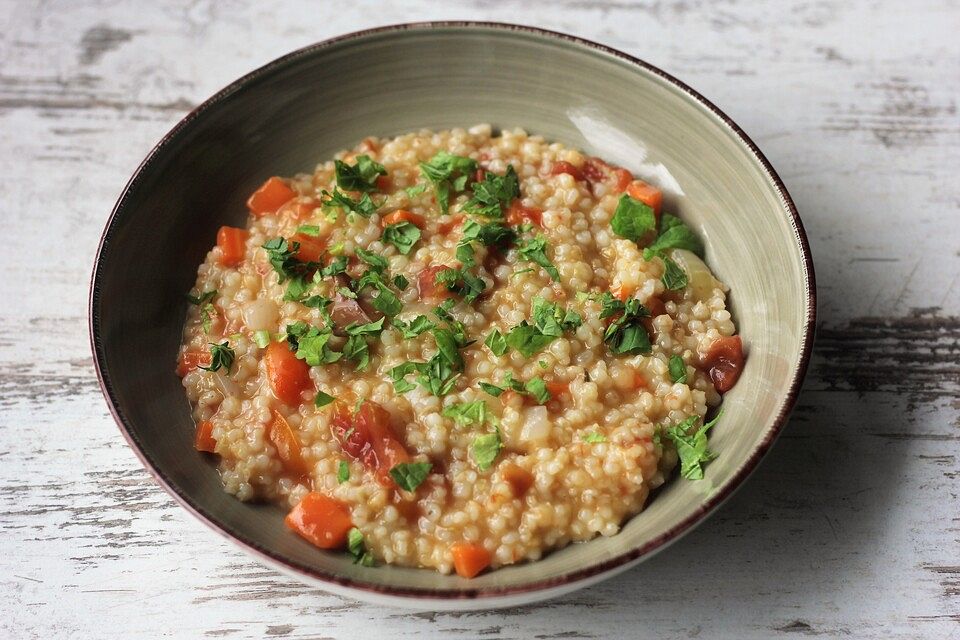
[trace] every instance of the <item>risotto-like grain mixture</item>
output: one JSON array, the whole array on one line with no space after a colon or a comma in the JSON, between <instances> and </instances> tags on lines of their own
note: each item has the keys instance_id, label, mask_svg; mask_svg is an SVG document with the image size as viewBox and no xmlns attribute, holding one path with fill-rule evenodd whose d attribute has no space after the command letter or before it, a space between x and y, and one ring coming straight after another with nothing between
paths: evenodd
<instances>
[{"instance_id":1,"label":"risotto-like grain mixture","mask_svg":"<svg viewBox=\"0 0 960 640\"><path fill-rule=\"evenodd\" d=\"M487 124L465 130L421 131L391 139L369 138L308 174L270 179L249 199L250 217L246 229L224 227L197 274L177 366L197 424L196 449L218 455L224 489L242 500L267 500L283 506L291 529L321 548L346 550L361 564L393 563L473 576L485 569L530 560L571 542L616 534L678 463L685 478L699 479L710 457L704 418L738 377L744 357L725 299L727 290L702 262L703 246L691 230L664 210L660 191L617 167L518 129L495 134Z\"/></svg>"}]
</instances>

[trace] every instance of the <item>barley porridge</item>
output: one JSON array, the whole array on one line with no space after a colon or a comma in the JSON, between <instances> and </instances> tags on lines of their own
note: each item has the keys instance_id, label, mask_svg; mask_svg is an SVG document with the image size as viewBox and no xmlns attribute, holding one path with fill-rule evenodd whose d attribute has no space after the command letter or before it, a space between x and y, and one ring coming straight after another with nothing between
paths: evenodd
<instances>
[{"instance_id":1,"label":"barley porridge","mask_svg":"<svg viewBox=\"0 0 960 640\"><path fill-rule=\"evenodd\" d=\"M690 227L663 210L661 191L621 168L517 129L494 133L489 124L465 130L421 131L389 139L368 138L307 174L269 178L250 198L247 228L223 227L197 274L177 366L197 424L196 449L218 455L224 490L242 500L268 500L284 507L288 527L320 548L345 550L361 565L393 563L473 576L486 569L532 560L569 543L614 535L679 464L682 477L698 480L712 455L707 446L708 412L735 383L745 359L726 301L726 288L702 261L704 247Z\"/></svg>"}]
</instances>

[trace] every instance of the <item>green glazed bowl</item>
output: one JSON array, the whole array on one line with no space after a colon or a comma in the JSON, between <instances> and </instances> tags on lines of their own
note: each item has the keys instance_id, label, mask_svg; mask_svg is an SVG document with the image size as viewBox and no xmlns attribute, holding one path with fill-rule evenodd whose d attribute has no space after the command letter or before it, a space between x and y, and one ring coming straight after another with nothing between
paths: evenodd
<instances>
[{"instance_id":1,"label":"green glazed bowl","mask_svg":"<svg viewBox=\"0 0 960 640\"><path fill-rule=\"evenodd\" d=\"M815 313L814 273L809 249L797 212L780 179L750 139L723 113L686 85L646 63L606 47L561 34L512 25L477 23L429 23L392 26L343 36L289 54L236 81L189 114L151 151L125 188L104 231L93 272L89 312L93 353L103 392L124 436L161 485L198 518L266 563L337 594L382 603L427 609L472 609L524 604L570 592L632 567L703 521L754 469L782 429L799 390L811 350ZM724 398L724 420L711 434L711 448L719 454L701 482L671 481L618 535L566 547L534 563L511 566L468 580L424 570L386 566L368 568L352 565L347 555L320 551L286 530L277 507L242 503L223 492L214 464L192 452L193 420L174 366L189 290L220 225L244 226L246 197L268 175L311 171L317 162L369 135L388 136L425 128L468 127L482 121L501 127L519 127L617 163L668 188L665 209L683 217L705 240L708 264L731 289L730 303L749 356L738 385Z\"/></svg>"}]
</instances>

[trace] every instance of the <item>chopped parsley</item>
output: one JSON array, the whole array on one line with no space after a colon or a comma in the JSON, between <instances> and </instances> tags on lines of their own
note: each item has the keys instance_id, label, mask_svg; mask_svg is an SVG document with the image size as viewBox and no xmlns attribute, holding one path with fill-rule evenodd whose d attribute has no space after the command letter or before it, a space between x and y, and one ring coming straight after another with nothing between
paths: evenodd
<instances>
[{"instance_id":1,"label":"chopped parsley","mask_svg":"<svg viewBox=\"0 0 960 640\"><path fill-rule=\"evenodd\" d=\"M435 280L436 284L444 286L450 291L458 295L462 296L463 300L468 303L472 302L481 295L486 288L486 283L480 278L468 270L464 269L446 268L436 273Z\"/></svg>"},{"instance_id":2,"label":"chopped parsley","mask_svg":"<svg viewBox=\"0 0 960 640\"><path fill-rule=\"evenodd\" d=\"M508 245L516 238L516 233L508 226L500 222L491 222L484 224L469 219L464 222L463 229L463 234L456 248L456 258L466 267L475 266L476 262L474 257L475 253L472 243L477 240L487 247L495 246L500 247Z\"/></svg>"},{"instance_id":3,"label":"chopped parsley","mask_svg":"<svg viewBox=\"0 0 960 640\"><path fill-rule=\"evenodd\" d=\"M432 468L432 464L428 462L413 462L411 463L400 463L396 465L389 470L389 474L398 486L408 491L415 491L420 484L425 480Z\"/></svg>"},{"instance_id":4,"label":"chopped parsley","mask_svg":"<svg viewBox=\"0 0 960 640\"><path fill-rule=\"evenodd\" d=\"M490 468L502 448L502 444L499 431L493 433L487 434L476 437L470 447L470 453L473 460L479 471L485 471Z\"/></svg>"},{"instance_id":5,"label":"chopped parsley","mask_svg":"<svg viewBox=\"0 0 960 640\"><path fill-rule=\"evenodd\" d=\"M338 464L338 468L337 475L338 484L342 484L350 480L350 467L349 463L345 460L340 460Z\"/></svg>"},{"instance_id":6,"label":"chopped parsley","mask_svg":"<svg viewBox=\"0 0 960 640\"><path fill-rule=\"evenodd\" d=\"M690 431L696 424L699 416L692 416L679 424L668 428L665 433L676 445L681 464L681 475L690 480L698 480L704 478L703 465L717 456L708 450L707 433L717 422L723 413L722 409L712 420L706 423L691 435Z\"/></svg>"},{"instance_id":7,"label":"chopped parsley","mask_svg":"<svg viewBox=\"0 0 960 640\"><path fill-rule=\"evenodd\" d=\"M672 355L669 360L669 371L672 381L676 383L687 383L687 373L685 364L682 358L678 355Z\"/></svg>"},{"instance_id":8,"label":"chopped parsley","mask_svg":"<svg viewBox=\"0 0 960 640\"><path fill-rule=\"evenodd\" d=\"M354 564L359 564L366 567L372 567L374 564L374 559L371 553L367 550L362 533L358 528L354 527L348 531L348 551L353 558Z\"/></svg>"},{"instance_id":9,"label":"chopped parsley","mask_svg":"<svg viewBox=\"0 0 960 640\"><path fill-rule=\"evenodd\" d=\"M498 329L494 329L488 336L484 343L494 355L499 357L504 355L507 352L508 348L505 338Z\"/></svg>"},{"instance_id":10,"label":"chopped parsley","mask_svg":"<svg viewBox=\"0 0 960 640\"><path fill-rule=\"evenodd\" d=\"M487 405L483 400L477 400L470 402L450 405L443 410L442 415L453 419L456 425L462 427L471 425L488 423L494 426L498 426L499 422L496 416L489 412Z\"/></svg>"},{"instance_id":11,"label":"chopped parsley","mask_svg":"<svg viewBox=\"0 0 960 640\"><path fill-rule=\"evenodd\" d=\"M512 374L508 372L502 383L503 386L499 386L486 382L479 382L479 385L482 390L495 397L499 397L503 392L509 389L521 394L534 398L540 404L544 404L550 400L552 396L547 388L544 380L539 377L535 377L524 383L513 378Z\"/></svg>"},{"instance_id":12,"label":"chopped parsley","mask_svg":"<svg viewBox=\"0 0 960 640\"><path fill-rule=\"evenodd\" d=\"M386 259L374 253L357 246L355 251L358 258L371 267L376 273L382 273L387 269L389 265Z\"/></svg>"},{"instance_id":13,"label":"chopped parsley","mask_svg":"<svg viewBox=\"0 0 960 640\"><path fill-rule=\"evenodd\" d=\"M386 169L380 164L374 161L368 155L358 155L356 159L356 165L351 165L339 160L335 160L335 171L336 181L339 188L347 191L372 192L377 190L376 182L378 177L387 175Z\"/></svg>"},{"instance_id":14,"label":"chopped parsley","mask_svg":"<svg viewBox=\"0 0 960 640\"><path fill-rule=\"evenodd\" d=\"M269 345L271 341L271 337L269 331L265 330L259 330L254 333L253 339L256 345L261 348L265 348Z\"/></svg>"},{"instance_id":15,"label":"chopped parsley","mask_svg":"<svg viewBox=\"0 0 960 640\"><path fill-rule=\"evenodd\" d=\"M602 443L607 441L607 437L597 431L593 431L581 435L582 440L587 443L592 444Z\"/></svg>"},{"instance_id":16,"label":"chopped parsley","mask_svg":"<svg viewBox=\"0 0 960 640\"><path fill-rule=\"evenodd\" d=\"M505 339L506 346L517 350L525 357L530 357L542 350L565 331L573 331L582 324L582 317L576 311L570 310L564 311L554 304L538 297L533 300L532 325L524 321L510 330Z\"/></svg>"},{"instance_id":17,"label":"chopped parsley","mask_svg":"<svg viewBox=\"0 0 960 640\"><path fill-rule=\"evenodd\" d=\"M613 231L619 236L633 241L637 243L647 240L656 229L656 217L652 208L644 203L635 199L627 194L623 194L620 199L616 210L610 224Z\"/></svg>"},{"instance_id":18,"label":"chopped parsley","mask_svg":"<svg viewBox=\"0 0 960 640\"><path fill-rule=\"evenodd\" d=\"M201 324L204 332L209 333L212 328L213 320L216 315L216 309L212 303L207 302L202 305L200 309Z\"/></svg>"},{"instance_id":19,"label":"chopped parsley","mask_svg":"<svg viewBox=\"0 0 960 640\"><path fill-rule=\"evenodd\" d=\"M315 407L321 407L326 406L333 402L336 399L334 397L322 391L318 390L315 397L314 403Z\"/></svg>"},{"instance_id":20,"label":"chopped parsley","mask_svg":"<svg viewBox=\"0 0 960 640\"><path fill-rule=\"evenodd\" d=\"M398 329L404 339L412 339L437 326L424 315L420 315L409 321L404 321L394 317L392 322L394 327Z\"/></svg>"},{"instance_id":21,"label":"chopped parsley","mask_svg":"<svg viewBox=\"0 0 960 640\"><path fill-rule=\"evenodd\" d=\"M473 197L465 203L464 210L469 213L480 215L491 218L503 218L503 206L508 206L513 199L520 196L519 180L512 165L508 165L506 174L502 176L486 171L483 181L472 185Z\"/></svg>"},{"instance_id":22,"label":"chopped parsley","mask_svg":"<svg viewBox=\"0 0 960 640\"><path fill-rule=\"evenodd\" d=\"M660 255L664 265L664 271L661 280L667 290L676 291L685 288L688 284L688 279L687 275L684 271L676 262L666 255Z\"/></svg>"},{"instance_id":23,"label":"chopped parsley","mask_svg":"<svg viewBox=\"0 0 960 640\"><path fill-rule=\"evenodd\" d=\"M315 225L300 225L297 229L297 233L301 233L305 235L316 237L320 235L320 230L319 226Z\"/></svg>"},{"instance_id":24,"label":"chopped parsley","mask_svg":"<svg viewBox=\"0 0 960 640\"><path fill-rule=\"evenodd\" d=\"M409 282L407 278L401 274L398 274L393 277L393 282L396 287L401 291L403 291L409 286Z\"/></svg>"},{"instance_id":25,"label":"chopped parsley","mask_svg":"<svg viewBox=\"0 0 960 640\"><path fill-rule=\"evenodd\" d=\"M649 336L641 320L650 316L649 311L636 299L630 299L625 303L613 298L609 293L605 293L601 299L602 303L601 319L621 314L610 323L604 334L604 341L613 353L619 355L648 354L652 349Z\"/></svg>"},{"instance_id":26,"label":"chopped parsley","mask_svg":"<svg viewBox=\"0 0 960 640\"><path fill-rule=\"evenodd\" d=\"M404 393L416 387L406 379L407 375L416 374L417 382L432 394L439 397L448 394L465 366L458 349L466 345L462 336L448 328L434 327L431 331L438 349L437 353L427 362L407 362L393 368L390 373L396 393Z\"/></svg>"},{"instance_id":27,"label":"chopped parsley","mask_svg":"<svg viewBox=\"0 0 960 640\"><path fill-rule=\"evenodd\" d=\"M338 361L343 354L334 351L327 345L332 335L332 331L328 328L321 328L302 322L298 322L287 326L287 339L296 357L303 360L310 366L317 366Z\"/></svg>"},{"instance_id":28,"label":"chopped parsley","mask_svg":"<svg viewBox=\"0 0 960 640\"><path fill-rule=\"evenodd\" d=\"M235 359L235 353L234 349L230 347L228 340L218 344L210 342L211 361L209 366L198 365L198 368L213 372L219 371L222 367L228 373Z\"/></svg>"},{"instance_id":29,"label":"chopped parsley","mask_svg":"<svg viewBox=\"0 0 960 640\"><path fill-rule=\"evenodd\" d=\"M416 243L421 237L421 230L412 223L404 221L396 224L392 224L385 227L381 238L384 243L388 243L394 245L400 253L404 255L408 254Z\"/></svg>"},{"instance_id":30,"label":"chopped parsley","mask_svg":"<svg viewBox=\"0 0 960 640\"><path fill-rule=\"evenodd\" d=\"M433 186L440 211L443 215L448 212L450 197L465 190L470 179L478 166L475 160L466 157L454 155L446 151L439 151L428 163L419 163L421 173Z\"/></svg>"},{"instance_id":31,"label":"chopped parsley","mask_svg":"<svg viewBox=\"0 0 960 640\"><path fill-rule=\"evenodd\" d=\"M543 235L539 235L534 238L523 241L519 248L519 252L522 257L541 266L554 281L559 281L559 273L556 267L550 260L546 253L549 246Z\"/></svg>"},{"instance_id":32,"label":"chopped parsley","mask_svg":"<svg viewBox=\"0 0 960 640\"><path fill-rule=\"evenodd\" d=\"M413 198L424 193L427 189L427 185L421 183L404 189L409 198Z\"/></svg>"},{"instance_id":33,"label":"chopped parsley","mask_svg":"<svg viewBox=\"0 0 960 640\"><path fill-rule=\"evenodd\" d=\"M675 248L688 250L702 258L704 254L704 248L703 244L696 234L677 217L665 213L661 216L659 237L644 251L644 258L649 261L655 255L667 249Z\"/></svg>"},{"instance_id":34,"label":"chopped parsley","mask_svg":"<svg viewBox=\"0 0 960 640\"><path fill-rule=\"evenodd\" d=\"M360 198L356 200L348 196L338 189L334 187L334 191L330 193L324 190L322 193L323 199L321 204L327 208L335 207L342 209L348 213L354 213L364 218L368 218L376 212L378 208L368 193L363 193Z\"/></svg>"},{"instance_id":35,"label":"chopped parsley","mask_svg":"<svg viewBox=\"0 0 960 640\"><path fill-rule=\"evenodd\" d=\"M189 294L186 295L187 300L193 305L200 306L210 302L217 295L218 291L214 289L204 292L199 296L193 296Z\"/></svg>"}]
</instances>

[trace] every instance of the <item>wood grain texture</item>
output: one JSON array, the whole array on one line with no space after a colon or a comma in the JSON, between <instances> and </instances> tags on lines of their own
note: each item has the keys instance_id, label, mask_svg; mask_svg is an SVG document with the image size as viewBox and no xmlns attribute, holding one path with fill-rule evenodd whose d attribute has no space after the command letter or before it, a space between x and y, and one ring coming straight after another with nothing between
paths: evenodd
<instances>
[{"instance_id":1,"label":"wood grain texture","mask_svg":"<svg viewBox=\"0 0 960 640\"><path fill-rule=\"evenodd\" d=\"M774 637L960 638L960 180L960 52L958 3L950 0L745 2L731 0L387 2L338 3L333 14L312 3L192 2L122 3L105 0L68 3L0 1L0 216L14 228L0 260L0 555L0 631L3 637L445 638ZM796 412L778 445L748 484L708 522L659 556L622 576L566 598L519 610L463 614L410 613L357 604L301 585L249 559L188 516L150 480L111 422L93 376L86 331L87 282L97 241L115 197L144 154L188 109L242 73L297 47L340 33L391 22L455 18L507 20L571 32L629 51L684 79L726 110L760 145L788 184L808 228L819 272L821 325L815 358Z\"/></svg>"}]
</instances>

